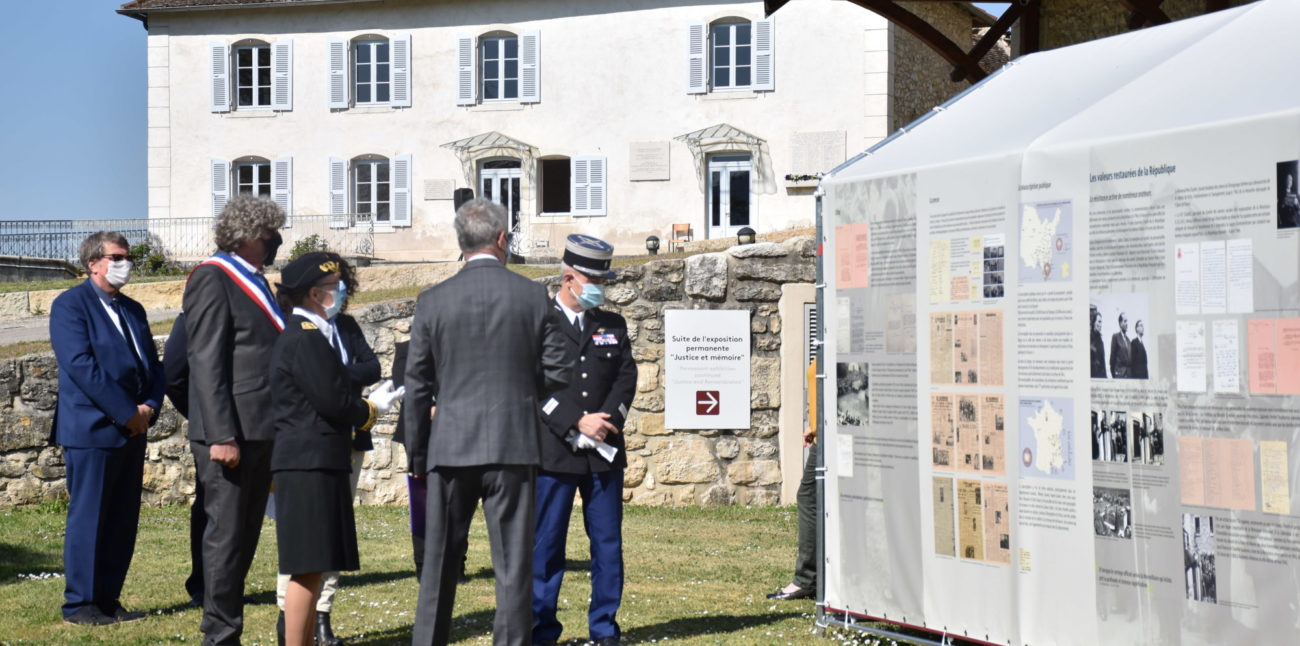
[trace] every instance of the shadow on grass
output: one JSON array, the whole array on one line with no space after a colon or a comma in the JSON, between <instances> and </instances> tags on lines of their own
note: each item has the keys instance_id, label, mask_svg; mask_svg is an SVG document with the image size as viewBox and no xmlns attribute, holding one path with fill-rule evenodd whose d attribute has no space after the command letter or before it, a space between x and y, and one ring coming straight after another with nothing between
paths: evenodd
<instances>
[{"instance_id":1,"label":"shadow on grass","mask_svg":"<svg viewBox=\"0 0 1300 646\"><path fill-rule=\"evenodd\" d=\"M740 631L803 616L802 612L786 612L749 615L712 615L674 619L657 624L632 628L624 632L624 642L648 642L662 640L666 638L679 639L705 635L718 635Z\"/></svg>"},{"instance_id":2,"label":"shadow on grass","mask_svg":"<svg viewBox=\"0 0 1300 646\"><path fill-rule=\"evenodd\" d=\"M53 572L62 573L63 567L61 551L41 550L35 550L23 545L0 542L0 585L20 583L27 579L19 578L19 574L36 574Z\"/></svg>"},{"instance_id":3,"label":"shadow on grass","mask_svg":"<svg viewBox=\"0 0 1300 646\"><path fill-rule=\"evenodd\" d=\"M494 610L482 610L453 617L450 642L455 643L491 632L494 616ZM347 638L345 643L357 646L386 646L392 644L411 644L413 626L407 626Z\"/></svg>"}]
</instances>

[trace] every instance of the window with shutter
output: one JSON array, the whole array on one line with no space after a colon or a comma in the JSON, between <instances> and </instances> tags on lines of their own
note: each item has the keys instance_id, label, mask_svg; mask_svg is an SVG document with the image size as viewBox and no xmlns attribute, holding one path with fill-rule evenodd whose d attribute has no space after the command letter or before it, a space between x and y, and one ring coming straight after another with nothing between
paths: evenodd
<instances>
[{"instance_id":1,"label":"window with shutter","mask_svg":"<svg viewBox=\"0 0 1300 646\"><path fill-rule=\"evenodd\" d=\"M753 34L754 51L753 80L752 89L756 91L774 91L774 25L772 19L755 20Z\"/></svg>"},{"instance_id":2,"label":"window with shutter","mask_svg":"<svg viewBox=\"0 0 1300 646\"><path fill-rule=\"evenodd\" d=\"M328 37L328 67L329 109L347 109L349 105L348 82L348 44L345 39L338 37Z\"/></svg>"},{"instance_id":3,"label":"window with shutter","mask_svg":"<svg viewBox=\"0 0 1300 646\"><path fill-rule=\"evenodd\" d=\"M532 31L523 34L521 38L520 65L520 86L519 99L521 103L536 103L540 101L540 35L538 31Z\"/></svg>"},{"instance_id":4,"label":"window with shutter","mask_svg":"<svg viewBox=\"0 0 1300 646\"><path fill-rule=\"evenodd\" d=\"M706 27L704 23L699 21L691 21L688 26L688 75L687 94L693 94L706 93L708 89L706 75Z\"/></svg>"},{"instance_id":5,"label":"window with shutter","mask_svg":"<svg viewBox=\"0 0 1300 646\"><path fill-rule=\"evenodd\" d=\"M212 112L222 113L230 111L230 95L229 72L230 59L229 48L224 42L212 41L209 46L210 60L210 107Z\"/></svg>"},{"instance_id":6,"label":"window with shutter","mask_svg":"<svg viewBox=\"0 0 1300 646\"><path fill-rule=\"evenodd\" d=\"M520 71L519 40L516 36L510 34L480 38L481 97L483 101L519 100L519 75Z\"/></svg>"},{"instance_id":7,"label":"window with shutter","mask_svg":"<svg viewBox=\"0 0 1300 646\"><path fill-rule=\"evenodd\" d=\"M573 185L571 204L572 215L595 216L606 215L607 184L606 169L606 158L602 156L575 156L571 161L571 173Z\"/></svg>"},{"instance_id":8,"label":"window with shutter","mask_svg":"<svg viewBox=\"0 0 1300 646\"><path fill-rule=\"evenodd\" d=\"M396 226L410 226L412 202L411 197L411 179L412 175L411 156L410 154L396 156L392 162L392 224Z\"/></svg>"},{"instance_id":9,"label":"window with shutter","mask_svg":"<svg viewBox=\"0 0 1300 646\"><path fill-rule=\"evenodd\" d=\"M392 88L390 106L395 107L409 107L411 103L411 76L410 72L411 50L411 34L394 35L391 41L392 63Z\"/></svg>"},{"instance_id":10,"label":"window with shutter","mask_svg":"<svg viewBox=\"0 0 1300 646\"><path fill-rule=\"evenodd\" d=\"M212 158L210 162L211 206L212 217L219 217L230 197L230 161Z\"/></svg>"},{"instance_id":11,"label":"window with shutter","mask_svg":"<svg viewBox=\"0 0 1300 646\"><path fill-rule=\"evenodd\" d=\"M353 81L352 94L355 105L388 105L392 99L392 59L390 43L387 39L368 39L355 41L353 47Z\"/></svg>"},{"instance_id":12,"label":"window with shutter","mask_svg":"<svg viewBox=\"0 0 1300 646\"><path fill-rule=\"evenodd\" d=\"M350 220L348 216L347 197L348 163L344 158L331 157L329 161L329 188L330 228L344 228L350 226Z\"/></svg>"},{"instance_id":13,"label":"window with shutter","mask_svg":"<svg viewBox=\"0 0 1300 646\"><path fill-rule=\"evenodd\" d=\"M284 40L276 41L272 47L272 76L271 107L278 111L287 111L292 110L292 40L286 39Z\"/></svg>"},{"instance_id":14,"label":"window with shutter","mask_svg":"<svg viewBox=\"0 0 1300 646\"><path fill-rule=\"evenodd\" d=\"M271 47L263 43L246 44L233 47L234 71L235 105L236 109L268 108L272 106L272 56Z\"/></svg>"},{"instance_id":15,"label":"window with shutter","mask_svg":"<svg viewBox=\"0 0 1300 646\"><path fill-rule=\"evenodd\" d=\"M270 194L272 199L286 215L286 226L290 226L293 206L292 201L292 157L284 156L276 159L271 165L271 189Z\"/></svg>"},{"instance_id":16,"label":"window with shutter","mask_svg":"<svg viewBox=\"0 0 1300 646\"><path fill-rule=\"evenodd\" d=\"M457 39L456 79L457 95L457 105L475 105L477 98L475 65L476 61L475 50L475 40L473 36L461 34Z\"/></svg>"}]
</instances>

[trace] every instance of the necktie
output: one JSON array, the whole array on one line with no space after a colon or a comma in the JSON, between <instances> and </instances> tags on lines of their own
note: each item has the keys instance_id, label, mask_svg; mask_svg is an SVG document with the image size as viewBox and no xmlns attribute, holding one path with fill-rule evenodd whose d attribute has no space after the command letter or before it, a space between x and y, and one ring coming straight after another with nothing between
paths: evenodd
<instances>
[{"instance_id":1,"label":"necktie","mask_svg":"<svg viewBox=\"0 0 1300 646\"><path fill-rule=\"evenodd\" d=\"M110 306L117 318L121 328L122 333L132 357L136 365L138 378L143 382L145 374L145 367L135 342L134 336L124 313L119 302L115 298L110 302Z\"/></svg>"},{"instance_id":2,"label":"necktie","mask_svg":"<svg viewBox=\"0 0 1300 646\"><path fill-rule=\"evenodd\" d=\"M583 330L583 314L577 314L574 318L574 326L580 335Z\"/></svg>"}]
</instances>

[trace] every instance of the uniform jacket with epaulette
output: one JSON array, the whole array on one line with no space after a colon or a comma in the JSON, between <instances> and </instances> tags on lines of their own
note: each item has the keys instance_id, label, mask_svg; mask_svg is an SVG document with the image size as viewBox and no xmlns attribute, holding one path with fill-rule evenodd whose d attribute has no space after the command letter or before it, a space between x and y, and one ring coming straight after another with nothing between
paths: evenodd
<instances>
[{"instance_id":1,"label":"uniform jacket with epaulette","mask_svg":"<svg viewBox=\"0 0 1300 646\"><path fill-rule=\"evenodd\" d=\"M275 439L271 467L271 471L300 470L351 471L352 427L368 431L376 419L375 406L361 397L352 385L346 368L330 343L315 324L302 316L294 315L288 317L284 331L274 344L270 362L270 386L275 429Z\"/></svg>"},{"instance_id":2,"label":"uniform jacket with epaulette","mask_svg":"<svg viewBox=\"0 0 1300 646\"><path fill-rule=\"evenodd\" d=\"M626 320L620 315L597 308L585 310L582 333L571 325L562 311L557 312L573 365L568 386L542 402L541 412L547 431L541 442L541 470L559 473L592 473L625 468L627 463L622 432L607 434L605 442L619 450L613 463L609 462L592 449L574 450L566 440L571 430L575 432L578 420L587 413L604 412L611 416L606 420L622 431L636 391L637 369L633 358Z\"/></svg>"}]
</instances>

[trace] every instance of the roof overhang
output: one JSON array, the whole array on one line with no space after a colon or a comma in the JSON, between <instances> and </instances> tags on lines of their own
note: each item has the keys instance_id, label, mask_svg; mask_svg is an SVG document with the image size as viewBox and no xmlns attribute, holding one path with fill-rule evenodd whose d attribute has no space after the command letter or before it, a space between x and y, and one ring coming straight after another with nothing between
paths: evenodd
<instances>
[{"instance_id":1,"label":"roof overhang","mask_svg":"<svg viewBox=\"0 0 1300 646\"><path fill-rule=\"evenodd\" d=\"M675 137L675 141L680 141L692 148L728 146L734 146L744 149L760 146L764 143L763 139L725 123L721 123Z\"/></svg>"},{"instance_id":2,"label":"roof overhang","mask_svg":"<svg viewBox=\"0 0 1300 646\"><path fill-rule=\"evenodd\" d=\"M384 0L134 0L123 4L115 12L144 22L151 13L171 13L201 11L213 11L239 9L272 8L377 2Z\"/></svg>"}]
</instances>

